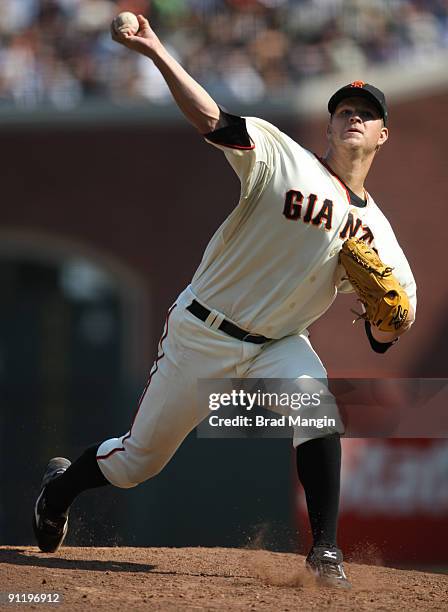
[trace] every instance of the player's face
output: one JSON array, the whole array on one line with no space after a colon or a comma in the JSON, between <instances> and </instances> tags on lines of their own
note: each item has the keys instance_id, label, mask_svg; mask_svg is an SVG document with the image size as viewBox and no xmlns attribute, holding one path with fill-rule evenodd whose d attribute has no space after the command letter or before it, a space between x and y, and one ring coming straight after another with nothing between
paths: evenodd
<instances>
[{"instance_id":1,"label":"player's face","mask_svg":"<svg viewBox=\"0 0 448 612\"><path fill-rule=\"evenodd\" d=\"M338 104L328 126L327 133L330 144L336 147L342 146L357 150L362 150L367 153L374 152L388 139L388 130L384 125L382 117L374 104L363 98L357 97L345 99Z\"/></svg>"}]
</instances>

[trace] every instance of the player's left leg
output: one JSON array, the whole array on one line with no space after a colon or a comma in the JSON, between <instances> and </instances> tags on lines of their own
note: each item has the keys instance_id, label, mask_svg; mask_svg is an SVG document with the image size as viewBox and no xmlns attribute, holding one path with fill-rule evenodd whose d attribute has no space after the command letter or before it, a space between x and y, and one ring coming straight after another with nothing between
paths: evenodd
<instances>
[{"instance_id":1,"label":"player's left leg","mask_svg":"<svg viewBox=\"0 0 448 612\"><path fill-rule=\"evenodd\" d=\"M340 433L344 431L335 400L326 388L327 380L326 370L311 345L306 334L285 338L267 345L257 356L246 373L246 377L266 379L265 386L274 389L280 387L290 393L325 389L325 400L320 406L315 408L320 417L329 416L335 417L336 426L324 427L320 430L294 427L294 445L297 449L297 470L299 479L304 488L313 539L313 547L307 558L307 566L325 583L345 587L350 587L342 566L342 554L337 545L337 528L339 508L341 454ZM313 414L313 407L304 409L307 417ZM297 413L303 415L303 406Z\"/></svg>"},{"instance_id":2,"label":"player's left leg","mask_svg":"<svg viewBox=\"0 0 448 612\"><path fill-rule=\"evenodd\" d=\"M125 435L111 438L88 449L72 464L67 459L55 458L49 462L42 482L40 494L35 504L33 522L36 539L41 550L53 553L62 543L66 534L69 507L78 495L87 489L109 484L122 488L134 487L159 473L171 458L190 431L209 414L207 401L198 401L197 382L199 378L236 378L241 364L260 349L259 345L245 343L207 325L186 309L191 302L191 292L185 290L168 313L164 331L160 340L158 355L141 398L130 429Z\"/></svg>"}]
</instances>

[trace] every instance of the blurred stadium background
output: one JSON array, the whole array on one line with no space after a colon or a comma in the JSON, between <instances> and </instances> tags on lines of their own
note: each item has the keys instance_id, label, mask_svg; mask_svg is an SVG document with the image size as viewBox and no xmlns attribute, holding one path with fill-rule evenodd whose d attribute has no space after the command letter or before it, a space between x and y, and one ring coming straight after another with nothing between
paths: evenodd
<instances>
[{"instance_id":1,"label":"blurred stadium background","mask_svg":"<svg viewBox=\"0 0 448 612\"><path fill-rule=\"evenodd\" d=\"M238 200L238 183L222 156L209 148L181 118L154 66L110 41L109 23L122 9L145 14L172 52L228 111L269 119L311 150L324 152L327 97L338 87L357 78L374 83L386 92L391 106L390 140L375 163L367 185L389 218L415 272L420 298L417 324L411 334L385 357L371 352L360 326L351 326L351 298L341 297L322 321L312 327L312 340L332 377L444 378L447 370L446 318L445 222L448 79L448 0L0 0L0 110L2 189L0 236L0 380L1 390L0 541L3 545L32 543L31 508L46 459L59 453L74 458L89 444L126 432L153 358L167 308L189 280L211 235ZM133 491L106 490L85 493L76 503L68 545L258 545L280 550L304 549L308 535L288 440L199 440L192 434L162 474ZM448 535L448 444L446 440L346 440L340 542L352 556L371 556L396 565L448 566L448 555L441 543Z\"/></svg>"}]
</instances>

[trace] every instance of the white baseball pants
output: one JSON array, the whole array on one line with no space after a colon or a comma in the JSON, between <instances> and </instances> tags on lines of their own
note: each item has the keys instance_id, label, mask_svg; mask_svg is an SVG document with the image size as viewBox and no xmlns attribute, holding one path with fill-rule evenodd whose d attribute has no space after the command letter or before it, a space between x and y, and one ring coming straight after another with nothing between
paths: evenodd
<instances>
[{"instance_id":1,"label":"white baseball pants","mask_svg":"<svg viewBox=\"0 0 448 612\"><path fill-rule=\"evenodd\" d=\"M308 378L326 380L326 370L310 344L306 333L258 345L238 340L216 329L224 316L208 317L214 323L210 326L185 309L196 297L188 286L168 311L164 329L158 348L158 356L153 365L130 430L122 436L104 441L97 450L97 460L102 473L113 485L123 488L133 487L159 473L168 462L187 435L205 418L210 415L208 405L197 406L197 379L218 378L284 378L293 379ZM309 439L293 437L295 446ZM339 420L335 431L344 432Z\"/></svg>"}]
</instances>

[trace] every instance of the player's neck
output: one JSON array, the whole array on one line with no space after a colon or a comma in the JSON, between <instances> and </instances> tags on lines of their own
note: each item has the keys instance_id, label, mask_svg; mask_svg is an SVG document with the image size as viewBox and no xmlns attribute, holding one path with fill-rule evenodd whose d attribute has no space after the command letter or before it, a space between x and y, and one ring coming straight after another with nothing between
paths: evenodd
<instances>
[{"instance_id":1,"label":"player's neck","mask_svg":"<svg viewBox=\"0 0 448 612\"><path fill-rule=\"evenodd\" d=\"M336 155L330 148L323 159L333 172L357 195L363 199L365 199L364 183L373 160L373 156L369 157L363 157L340 154Z\"/></svg>"}]
</instances>

